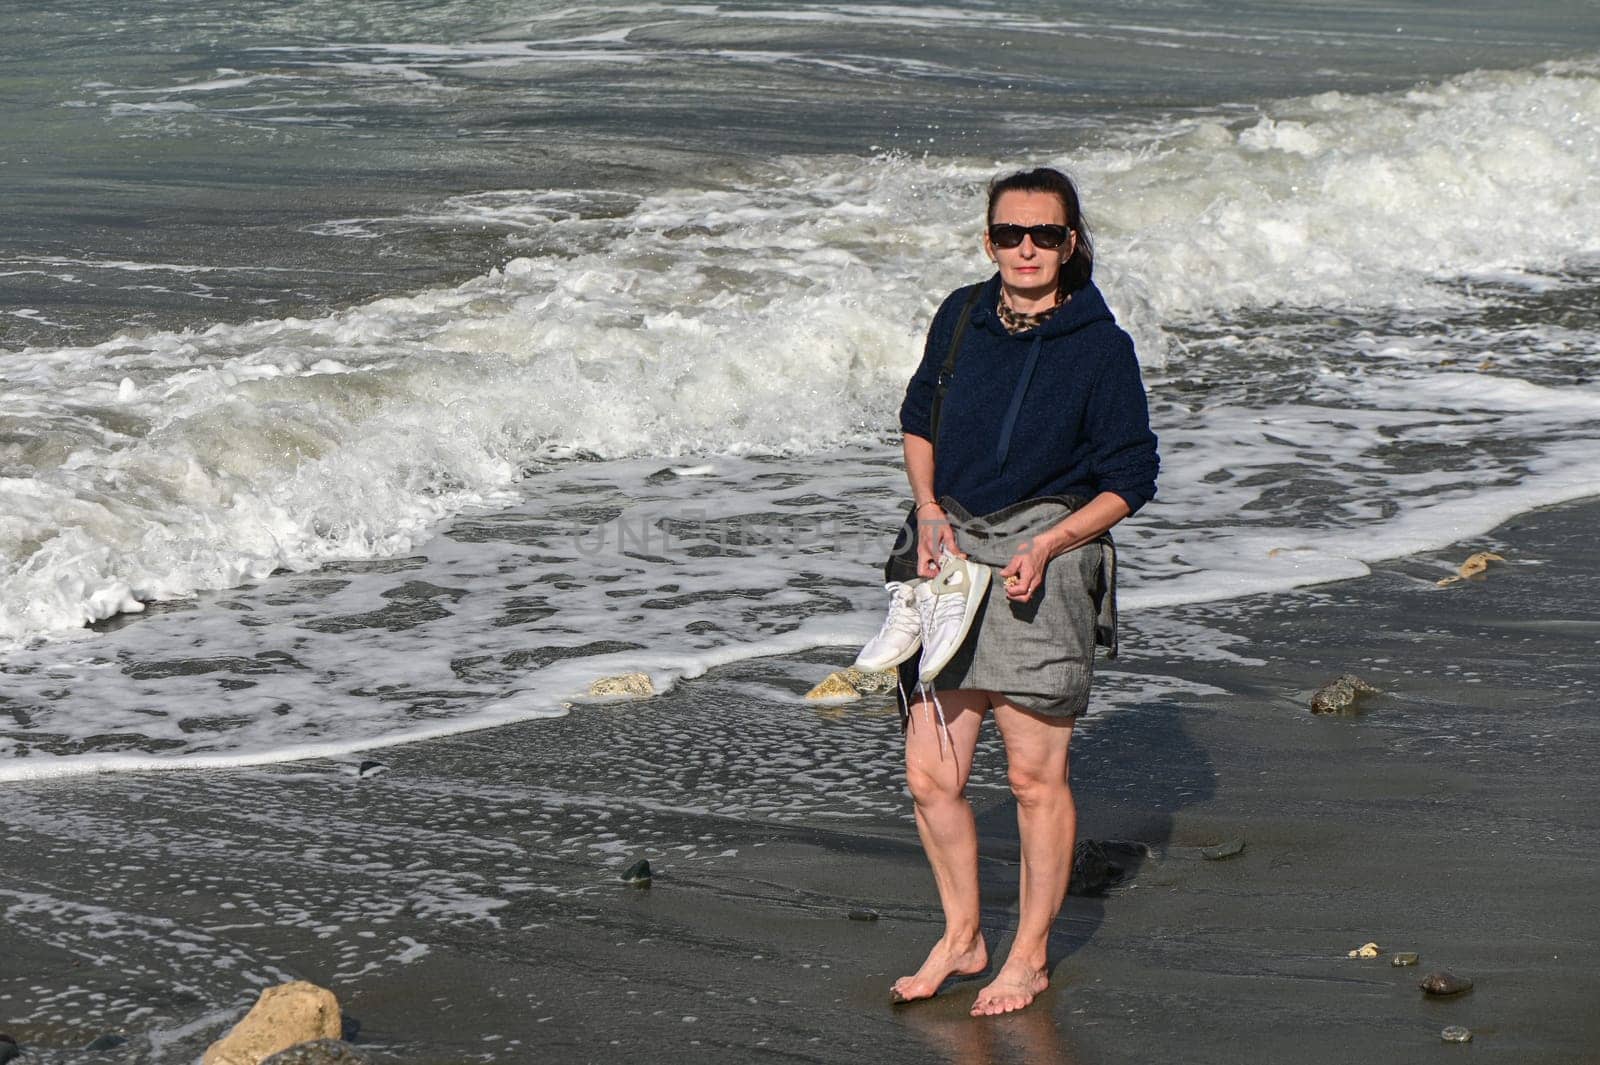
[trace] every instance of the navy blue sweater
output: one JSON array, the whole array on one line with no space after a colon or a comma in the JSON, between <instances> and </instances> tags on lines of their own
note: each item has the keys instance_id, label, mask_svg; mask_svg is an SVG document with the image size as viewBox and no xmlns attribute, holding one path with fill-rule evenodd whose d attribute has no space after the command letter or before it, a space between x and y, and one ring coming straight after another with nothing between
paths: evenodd
<instances>
[{"instance_id":1,"label":"navy blue sweater","mask_svg":"<svg viewBox=\"0 0 1600 1065\"><path fill-rule=\"evenodd\" d=\"M1131 338L1119 328L1098 289L1089 282L1041 325L1016 335L1008 334L996 313L1000 282L998 273L986 283L972 314L944 401L935 456L935 495L953 497L972 514L981 515L1039 496L1065 494L1091 498L1103 491L1116 492L1134 512L1154 496L1158 459L1140 373ZM969 290L963 287L946 298L930 325L923 359L910 382L899 414L903 432L931 439L931 411L937 378ZM1035 367L1014 418L1012 432L1001 456L1003 430L1033 345L1038 345Z\"/></svg>"}]
</instances>

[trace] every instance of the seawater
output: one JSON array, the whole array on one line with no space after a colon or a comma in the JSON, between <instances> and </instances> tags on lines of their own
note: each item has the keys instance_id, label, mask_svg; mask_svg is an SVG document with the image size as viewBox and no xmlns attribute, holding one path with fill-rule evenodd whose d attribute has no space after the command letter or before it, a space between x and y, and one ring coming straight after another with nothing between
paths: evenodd
<instances>
[{"instance_id":1,"label":"seawater","mask_svg":"<svg viewBox=\"0 0 1600 1065\"><path fill-rule=\"evenodd\" d=\"M106 770L256 763L346 752L564 712L595 676L642 669L662 688L735 660L861 640L878 622L876 573L904 497L894 413L937 299L986 271L977 243L985 180L1022 162L1062 165L1080 180L1099 249L1098 281L1140 350L1164 462L1160 497L1120 531L1128 609L1235 597L1363 574L1370 563L1456 542L1525 509L1600 492L1591 457L1600 393L1591 378L1600 314L1600 30L1578 5L1539 5L1510 26L1485 9L1403 6L1363 15L1300 6L1242 17L1224 6L938 8L912 4L630 5L596 16L529 4L374 5L357 13L237 1L199 13L179 2L70 14L22 9L3 83L20 103L0 186L9 204L0 272L0 780ZM775 671L772 692L794 699L807 680Z\"/></svg>"}]
</instances>

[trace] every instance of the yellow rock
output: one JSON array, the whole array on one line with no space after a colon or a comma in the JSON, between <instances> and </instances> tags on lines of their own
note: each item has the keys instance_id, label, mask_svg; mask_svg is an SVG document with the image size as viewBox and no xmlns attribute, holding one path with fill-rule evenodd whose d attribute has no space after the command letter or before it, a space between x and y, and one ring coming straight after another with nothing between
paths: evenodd
<instances>
[{"instance_id":1,"label":"yellow rock","mask_svg":"<svg viewBox=\"0 0 1600 1065\"><path fill-rule=\"evenodd\" d=\"M247 1015L226 1035L207 1048L201 1065L256 1065L272 1055L296 1045L320 1039L339 1039L342 1033L341 1012L337 1000L331 991L305 981L296 981L265 989Z\"/></svg>"},{"instance_id":2,"label":"yellow rock","mask_svg":"<svg viewBox=\"0 0 1600 1065\"><path fill-rule=\"evenodd\" d=\"M1378 957L1382 951L1379 945L1374 942L1369 942L1358 948L1348 952L1347 957L1354 958L1370 959Z\"/></svg>"},{"instance_id":3,"label":"yellow rock","mask_svg":"<svg viewBox=\"0 0 1600 1065\"><path fill-rule=\"evenodd\" d=\"M846 675L847 671L840 671L831 674L805 694L808 700L854 699L860 697L862 693L851 682Z\"/></svg>"},{"instance_id":4,"label":"yellow rock","mask_svg":"<svg viewBox=\"0 0 1600 1065\"><path fill-rule=\"evenodd\" d=\"M1436 582L1437 586L1444 587L1457 583L1462 580L1483 574L1488 570L1490 562L1501 562L1505 561L1504 557L1492 552L1478 552L1468 557L1458 568L1458 574L1447 577Z\"/></svg>"},{"instance_id":5,"label":"yellow rock","mask_svg":"<svg viewBox=\"0 0 1600 1065\"><path fill-rule=\"evenodd\" d=\"M616 676L600 678L592 683L588 694L593 697L646 697L656 694L651 680L647 673L635 672Z\"/></svg>"},{"instance_id":6,"label":"yellow rock","mask_svg":"<svg viewBox=\"0 0 1600 1065\"><path fill-rule=\"evenodd\" d=\"M893 691L897 686L897 675L895 671L869 671L858 669L852 666L845 669L838 674L860 693L865 694Z\"/></svg>"}]
</instances>

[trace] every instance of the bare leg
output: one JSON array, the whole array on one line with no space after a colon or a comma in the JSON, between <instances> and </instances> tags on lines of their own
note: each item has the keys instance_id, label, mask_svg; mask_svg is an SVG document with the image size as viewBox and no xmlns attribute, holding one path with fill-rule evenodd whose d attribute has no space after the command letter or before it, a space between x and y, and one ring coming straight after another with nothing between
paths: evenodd
<instances>
[{"instance_id":1,"label":"bare leg","mask_svg":"<svg viewBox=\"0 0 1600 1065\"><path fill-rule=\"evenodd\" d=\"M993 982L979 993L971 1012L975 1015L993 1015L1023 1009L1048 985L1048 938L1067 891L1076 831L1076 814L1068 779L1069 744L1073 725L1072 719L1054 719L1034 714L997 698L993 710L1006 747L1010 785L1017 802L1022 861L1018 929L1008 957Z\"/></svg>"},{"instance_id":2,"label":"bare leg","mask_svg":"<svg viewBox=\"0 0 1600 1065\"><path fill-rule=\"evenodd\" d=\"M902 1002L931 997L951 975L966 975L982 971L988 964L987 950L981 934L977 858L977 834L973 813L964 793L982 719L990 703L990 693L978 691L950 691L939 694L950 736L945 737L931 701L913 701L906 737L907 784L914 798L918 831L933 872L945 919L945 931L917 973L897 979L891 989L891 999Z\"/></svg>"}]
</instances>

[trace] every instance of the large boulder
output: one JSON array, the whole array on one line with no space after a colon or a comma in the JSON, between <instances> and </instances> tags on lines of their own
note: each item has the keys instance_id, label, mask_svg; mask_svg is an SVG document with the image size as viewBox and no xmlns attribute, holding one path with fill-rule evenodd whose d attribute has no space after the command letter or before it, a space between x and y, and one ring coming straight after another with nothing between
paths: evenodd
<instances>
[{"instance_id":1,"label":"large boulder","mask_svg":"<svg viewBox=\"0 0 1600 1065\"><path fill-rule=\"evenodd\" d=\"M202 1065L260 1065L274 1054L298 1045L318 1040L337 1040L342 1032L340 1006L332 992L306 981L295 981L264 990L246 1016L221 1039L210 1045L202 1059Z\"/></svg>"}]
</instances>

